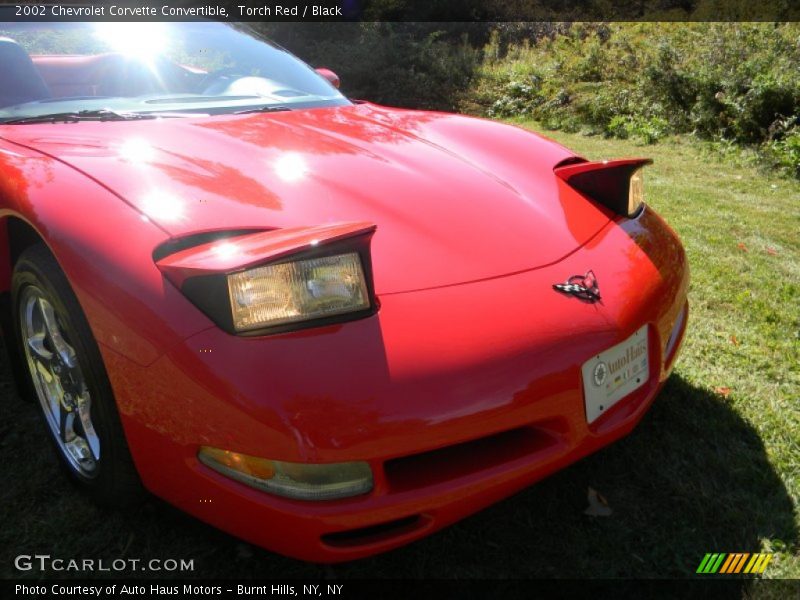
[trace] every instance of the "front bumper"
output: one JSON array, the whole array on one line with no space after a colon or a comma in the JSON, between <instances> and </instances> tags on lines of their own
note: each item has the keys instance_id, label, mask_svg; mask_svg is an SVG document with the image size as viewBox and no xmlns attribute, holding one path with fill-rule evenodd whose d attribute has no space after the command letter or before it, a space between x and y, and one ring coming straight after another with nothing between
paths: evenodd
<instances>
[{"instance_id":1,"label":"front bumper","mask_svg":"<svg viewBox=\"0 0 800 600\"><path fill-rule=\"evenodd\" d=\"M237 338L212 327L178 344L149 367L141 367L104 348L104 353L131 450L144 483L151 491L199 518L251 542L293 557L322 562L350 560L390 549L433 532L503 498L627 434L642 417L670 372L686 325L688 270L680 242L656 214L647 209L638 219L610 224L588 243L557 264L513 275L461 285L380 296L380 313L363 321L265 338ZM371 494L342 500L314 503L277 498L227 479L199 463L195 455L202 444L272 459L297 462L370 461L376 484ZM585 360L626 338L648 323L650 380L590 425L586 423L580 369ZM597 275L604 300L593 305L552 291L552 285L591 268Z\"/></svg>"}]
</instances>

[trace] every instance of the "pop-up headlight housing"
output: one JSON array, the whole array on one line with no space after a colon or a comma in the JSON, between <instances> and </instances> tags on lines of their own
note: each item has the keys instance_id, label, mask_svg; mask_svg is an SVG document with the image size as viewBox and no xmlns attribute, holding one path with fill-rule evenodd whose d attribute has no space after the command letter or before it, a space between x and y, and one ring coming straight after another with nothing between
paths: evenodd
<instances>
[{"instance_id":1,"label":"pop-up headlight housing","mask_svg":"<svg viewBox=\"0 0 800 600\"><path fill-rule=\"evenodd\" d=\"M573 188L619 215L630 218L638 216L644 205L643 167L652 163L652 159L623 159L597 162L579 161L556 167L554 173Z\"/></svg>"},{"instance_id":2,"label":"pop-up headlight housing","mask_svg":"<svg viewBox=\"0 0 800 600\"><path fill-rule=\"evenodd\" d=\"M365 317L376 312L376 302L373 289L369 245L376 226L364 223L346 223L305 228L296 228L252 233L198 245L161 258L157 262L158 267L199 308L224 330L241 335L259 335L328 324Z\"/></svg>"}]
</instances>

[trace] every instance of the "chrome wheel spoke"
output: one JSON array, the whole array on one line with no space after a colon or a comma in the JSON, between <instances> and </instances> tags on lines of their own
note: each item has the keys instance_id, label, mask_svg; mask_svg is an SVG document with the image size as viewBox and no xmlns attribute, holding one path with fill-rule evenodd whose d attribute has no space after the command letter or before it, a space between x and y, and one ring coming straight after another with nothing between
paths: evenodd
<instances>
[{"instance_id":1,"label":"chrome wheel spoke","mask_svg":"<svg viewBox=\"0 0 800 600\"><path fill-rule=\"evenodd\" d=\"M73 414L65 409L60 403L57 403L58 417L58 430L60 438L65 443L69 442L74 435L74 432L72 428L72 422L74 418Z\"/></svg>"},{"instance_id":2,"label":"chrome wheel spoke","mask_svg":"<svg viewBox=\"0 0 800 600\"><path fill-rule=\"evenodd\" d=\"M100 456L100 443L99 438L96 433L91 420L91 399L88 392L86 392L78 399L77 406L77 410L85 438L91 450L94 459L99 460Z\"/></svg>"},{"instance_id":3,"label":"chrome wheel spoke","mask_svg":"<svg viewBox=\"0 0 800 600\"><path fill-rule=\"evenodd\" d=\"M63 421L64 425L63 432L63 438L67 452L85 469L90 469L94 467L95 459L87 440L76 433L75 426L77 420L75 411L66 413L66 417Z\"/></svg>"},{"instance_id":4,"label":"chrome wheel spoke","mask_svg":"<svg viewBox=\"0 0 800 600\"><path fill-rule=\"evenodd\" d=\"M61 404L59 396L54 389L54 381L50 383L45 383L44 377L42 382L43 386L46 391L46 399L41 403L45 410L45 414L50 424L54 434L63 439L62 433L65 426L64 420L66 417L66 412Z\"/></svg>"},{"instance_id":5,"label":"chrome wheel spoke","mask_svg":"<svg viewBox=\"0 0 800 600\"><path fill-rule=\"evenodd\" d=\"M48 363L53 359L53 354L45 347L46 333L42 332L31 334L27 339L27 344L30 349L38 360Z\"/></svg>"},{"instance_id":6,"label":"chrome wheel spoke","mask_svg":"<svg viewBox=\"0 0 800 600\"><path fill-rule=\"evenodd\" d=\"M44 298L40 298L39 303L48 337L61 360L67 367L71 368L75 367L77 363L75 351L64 339L57 321L52 305Z\"/></svg>"}]
</instances>

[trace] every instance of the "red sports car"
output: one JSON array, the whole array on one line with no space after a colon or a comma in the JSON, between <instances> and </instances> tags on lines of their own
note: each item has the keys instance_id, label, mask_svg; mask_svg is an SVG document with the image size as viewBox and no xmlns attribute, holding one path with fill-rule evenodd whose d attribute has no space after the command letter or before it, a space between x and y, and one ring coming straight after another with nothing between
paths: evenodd
<instances>
[{"instance_id":1,"label":"red sports car","mask_svg":"<svg viewBox=\"0 0 800 600\"><path fill-rule=\"evenodd\" d=\"M333 72L312 69L280 48L238 27L218 23L128 24L0 24L0 315L21 393L36 399L66 472L92 497L107 504L131 501L144 488L198 518L258 545L305 560L330 562L354 559L409 543L500 500L629 433L647 410L671 371L687 325L688 266L676 233L643 201L642 159L590 162L551 141L515 126L450 114L393 109L346 99Z\"/></svg>"}]
</instances>

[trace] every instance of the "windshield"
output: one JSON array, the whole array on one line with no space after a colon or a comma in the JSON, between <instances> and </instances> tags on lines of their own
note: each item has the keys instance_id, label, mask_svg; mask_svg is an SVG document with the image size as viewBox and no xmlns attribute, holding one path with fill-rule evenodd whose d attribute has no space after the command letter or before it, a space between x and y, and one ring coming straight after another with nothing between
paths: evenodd
<instances>
[{"instance_id":1,"label":"windshield","mask_svg":"<svg viewBox=\"0 0 800 600\"><path fill-rule=\"evenodd\" d=\"M310 67L283 49L235 25L212 22L186 23L0 23L0 121L60 113L109 110L119 113L190 113L213 114L268 107L293 109L345 105L350 103L339 91Z\"/></svg>"}]
</instances>

